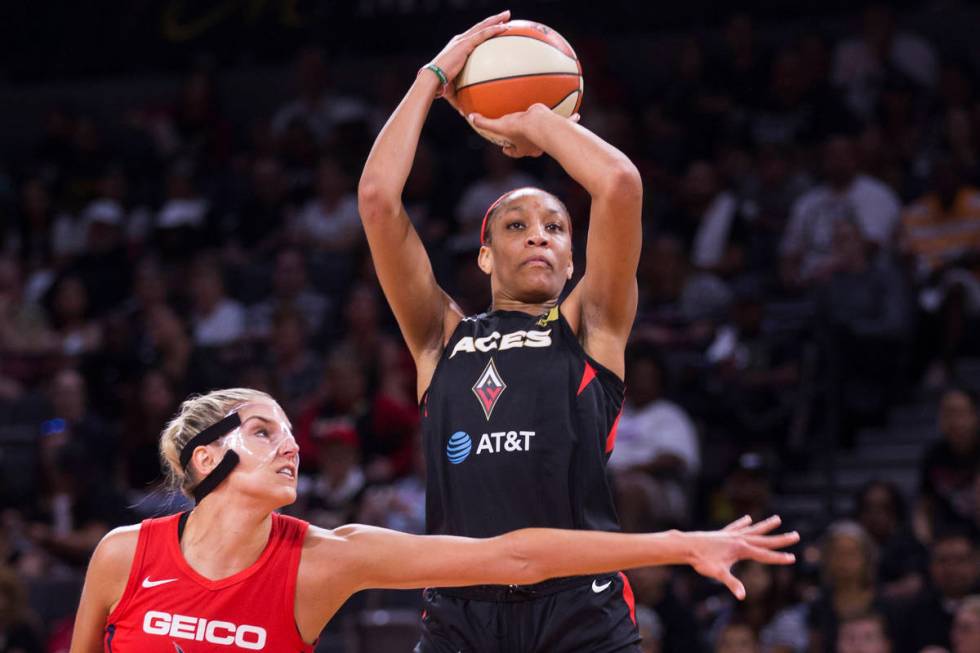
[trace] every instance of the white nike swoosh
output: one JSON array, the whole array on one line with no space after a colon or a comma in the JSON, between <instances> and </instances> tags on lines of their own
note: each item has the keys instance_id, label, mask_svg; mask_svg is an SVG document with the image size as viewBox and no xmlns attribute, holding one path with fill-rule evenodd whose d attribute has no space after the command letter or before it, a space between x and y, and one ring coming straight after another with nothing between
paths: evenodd
<instances>
[{"instance_id":1,"label":"white nike swoosh","mask_svg":"<svg viewBox=\"0 0 980 653\"><path fill-rule=\"evenodd\" d=\"M607 589L611 585L611 581L608 581L602 585L598 585L598 580L594 580L592 584L592 590L596 593L600 593Z\"/></svg>"},{"instance_id":2,"label":"white nike swoosh","mask_svg":"<svg viewBox=\"0 0 980 653\"><path fill-rule=\"evenodd\" d=\"M147 576L142 582L142 588L151 588L160 585L173 582L179 579L175 578L152 581Z\"/></svg>"}]
</instances>

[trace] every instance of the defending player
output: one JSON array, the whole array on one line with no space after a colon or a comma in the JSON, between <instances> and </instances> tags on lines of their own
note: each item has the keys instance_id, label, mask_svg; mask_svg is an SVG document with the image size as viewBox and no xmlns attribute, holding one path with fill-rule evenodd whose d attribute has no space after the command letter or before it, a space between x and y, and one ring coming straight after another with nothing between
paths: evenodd
<instances>
[{"instance_id":1,"label":"defending player","mask_svg":"<svg viewBox=\"0 0 980 653\"><path fill-rule=\"evenodd\" d=\"M175 484L198 501L193 511L114 530L99 544L89 565L72 640L71 653L188 653L217 650L313 651L313 643L328 620L352 593L369 587L392 588L510 582L527 583L555 575L601 572L620 567L689 562L700 572L723 581L740 597L745 590L728 569L737 559L747 558L788 565L793 556L773 550L796 542L795 534L765 535L778 525L776 518L755 524L743 519L722 532L633 535L545 530L527 530L486 540L410 535L355 524L328 531L273 512L295 501L298 447L279 405L263 392L231 388L188 399L161 435L161 452Z\"/></svg>"}]
</instances>

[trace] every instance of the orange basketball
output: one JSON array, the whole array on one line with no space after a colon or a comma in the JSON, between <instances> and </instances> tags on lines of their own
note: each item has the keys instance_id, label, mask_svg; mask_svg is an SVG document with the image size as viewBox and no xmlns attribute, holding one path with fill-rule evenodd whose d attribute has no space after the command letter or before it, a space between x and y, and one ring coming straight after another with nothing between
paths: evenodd
<instances>
[{"instance_id":1,"label":"orange basketball","mask_svg":"<svg viewBox=\"0 0 980 653\"><path fill-rule=\"evenodd\" d=\"M507 29L476 47L454 82L459 104L465 114L478 113L490 118L498 118L506 114L525 110L535 103L543 103L562 116L569 117L579 109L584 87L581 65L571 46L560 34L543 24L522 20L514 20L506 24Z\"/></svg>"}]
</instances>

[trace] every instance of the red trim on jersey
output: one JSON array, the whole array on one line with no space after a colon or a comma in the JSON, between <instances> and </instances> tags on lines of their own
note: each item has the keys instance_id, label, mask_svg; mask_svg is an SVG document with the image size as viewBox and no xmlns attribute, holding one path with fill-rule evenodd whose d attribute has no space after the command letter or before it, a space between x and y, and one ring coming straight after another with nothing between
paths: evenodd
<instances>
[{"instance_id":1,"label":"red trim on jersey","mask_svg":"<svg viewBox=\"0 0 980 653\"><path fill-rule=\"evenodd\" d=\"M630 617L634 624L636 626L635 609L635 601L633 592L627 576L623 572L619 572L619 575L623 582L623 598L629 607Z\"/></svg>"},{"instance_id":2,"label":"red trim on jersey","mask_svg":"<svg viewBox=\"0 0 980 653\"><path fill-rule=\"evenodd\" d=\"M605 452L608 454L612 452L615 446L615 442L616 438L619 421L622 413L622 406L618 413L609 433L607 436L606 441Z\"/></svg>"},{"instance_id":3,"label":"red trim on jersey","mask_svg":"<svg viewBox=\"0 0 980 653\"><path fill-rule=\"evenodd\" d=\"M582 393L588 385L596 376L596 371L587 360L583 371L583 375L577 392L577 396L582 394Z\"/></svg>"}]
</instances>

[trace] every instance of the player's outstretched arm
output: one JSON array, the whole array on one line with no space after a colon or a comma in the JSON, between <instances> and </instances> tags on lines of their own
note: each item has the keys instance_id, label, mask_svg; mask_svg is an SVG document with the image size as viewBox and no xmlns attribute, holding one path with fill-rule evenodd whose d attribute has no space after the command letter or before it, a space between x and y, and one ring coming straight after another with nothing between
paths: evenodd
<instances>
[{"instance_id":1,"label":"player's outstretched arm","mask_svg":"<svg viewBox=\"0 0 980 653\"><path fill-rule=\"evenodd\" d=\"M636 274L641 248L642 179L634 164L619 150L573 120L563 118L539 103L524 111L493 120L475 114L469 118L478 127L494 133L510 144L502 150L510 156L534 156L544 152L554 158L572 178L586 189L592 200L586 252L586 267L583 279L562 305L570 321L578 320L577 329L589 354L621 376L624 370L623 350L635 317L637 304Z\"/></svg>"},{"instance_id":2,"label":"player's outstretched arm","mask_svg":"<svg viewBox=\"0 0 980 653\"><path fill-rule=\"evenodd\" d=\"M454 326L461 316L436 281L425 249L406 213L401 199L404 187L411 170L423 125L433 100L439 91L451 89L451 84L443 85L434 70L422 70L377 137L365 165L358 187L359 210L380 283L395 315L407 344L417 362L433 350L440 350L447 324ZM502 23L510 17L508 11L485 20L453 38L432 62L451 82L460 71L473 48L503 29Z\"/></svg>"},{"instance_id":3,"label":"player's outstretched arm","mask_svg":"<svg viewBox=\"0 0 980 653\"><path fill-rule=\"evenodd\" d=\"M689 564L702 575L722 581L738 599L744 598L744 586L731 574L730 567L741 559L751 559L770 564L792 564L794 555L777 550L799 542L798 533L769 534L781 523L777 516L754 524L746 517L719 531L633 534L547 529L524 529L489 539L475 539L445 536L416 536L360 525L344 526L332 532L344 540L350 554L343 557L356 590L370 588L408 588L432 586L461 586L481 584L529 584L556 577L592 574L656 565Z\"/></svg>"}]
</instances>

